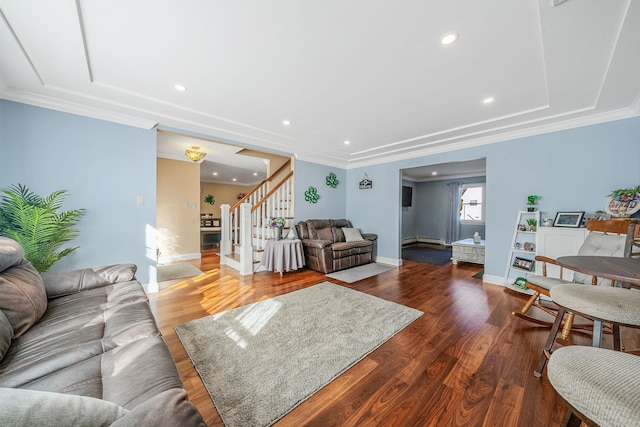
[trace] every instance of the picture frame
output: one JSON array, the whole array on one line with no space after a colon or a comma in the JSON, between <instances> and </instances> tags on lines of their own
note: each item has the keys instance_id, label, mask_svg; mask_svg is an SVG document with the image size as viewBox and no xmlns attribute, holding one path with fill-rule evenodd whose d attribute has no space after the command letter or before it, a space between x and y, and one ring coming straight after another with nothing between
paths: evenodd
<instances>
[{"instance_id":1,"label":"picture frame","mask_svg":"<svg viewBox=\"0 0 640 427\"><path fill-rule=\"evenodd\" d=\"M554 222L553 227L566 227L577 228L581 226L584 217L585 211L576 211L574 212L557 212Z\"/></svg>"},{"instance_id":2,"label":"picture frame","mask_svg":"<svg viewBox=\"0 0 640 427\"><path fill-rule=\"evenodd\" d=\"M528 259L519 257L515 257L514 259L513 266L520 269L529 271L533 271L535 262L536 261Z\"/></svg>"}]
</instances>

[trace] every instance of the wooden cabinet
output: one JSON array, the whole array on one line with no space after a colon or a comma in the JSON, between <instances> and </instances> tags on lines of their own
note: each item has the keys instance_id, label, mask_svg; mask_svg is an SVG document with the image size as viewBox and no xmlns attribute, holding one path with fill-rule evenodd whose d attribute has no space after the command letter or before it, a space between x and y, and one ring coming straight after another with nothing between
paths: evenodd
<instances>
[{"instance_id":1,"label":"wooden cabinet","mask_svg":"<svg viewBox=\"0 0 640 427\"><path fill-rule=\"evenodd\" d=\"M538 231L538 245L537 254L546 256L555 259L561 256L565 256L576 255L587 236L590 231L584 228L540 227ZM547 276L556 278L560 278L560 267L549 264L547 266ZM573 274L572 270L564 269L563 279L568 280L572 280ZM542 275L542 264L536 265L536 274Z\"/></svg>"}]
</instances>

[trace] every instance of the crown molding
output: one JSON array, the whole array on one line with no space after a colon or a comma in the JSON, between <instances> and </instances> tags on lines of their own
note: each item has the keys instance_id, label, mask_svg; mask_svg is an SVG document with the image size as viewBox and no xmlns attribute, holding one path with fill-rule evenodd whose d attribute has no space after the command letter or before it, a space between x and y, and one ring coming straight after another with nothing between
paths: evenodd
<instances>
[{"instance_id":1,"label":"crown molding","mask_svg":"<svg viewBox=\"0 0 640 427\"><path fill-rule=\"evenodd\" d=\"M555 132L620 120L640 116L640 113L631 108L625 108L617 110L601 113L594 114L518 130L504 132L489 136L476 138L457 143L447 145L428 148L421 150L416 150L394 155L383 155L384 159L355 160L349 161L347 169L351 169L388 163L454 151L485 145ZM466 136L462 135L457 138L463 138Z\"/></svg>"},{"instance_id":2,"label":"crown molding","mask_svg":"<svg viewBox=\"0 0 640 427\"><path fill-rule=\"evenodd\" d=\"M157 125L157 122L128 115L88 106L32 93L25 92L7 88L0 92L0 98L12 101L68 113L121 124L144 129L151 129Z\"/></svg>"}]
</instances>

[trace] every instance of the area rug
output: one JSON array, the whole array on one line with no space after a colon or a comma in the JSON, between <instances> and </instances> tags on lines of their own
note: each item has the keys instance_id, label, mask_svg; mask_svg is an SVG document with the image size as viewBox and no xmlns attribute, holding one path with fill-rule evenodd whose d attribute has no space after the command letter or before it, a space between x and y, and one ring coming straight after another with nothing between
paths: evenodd
<instances>
[{"instance_id":1,"label":"area rug","mask_svg":"<svg viewBox=\"0 0 640 427\"><path fill-rule=\"evenodd\" d=\"M438 265L443 265L450 261L452 254L451 249L444 249L444 250L425 247L412 247L402 248L402 259L425 263L428 263Z\"/></svg>"},{"instance_id":2,"label":"area rug","mask_svg":"<svg viewBox=\"0 0 640 427\"><path fill-rule=\"evenodd\" d=\"M348 283L353 283L363 279L377 275L395 268L396 267L377 263L371 263L363 265L331 273L326 275L328 277Z\"/></svg>"},{"instance_id":3,"label":"area rug","mask_svg":"<svg viewBox=\"0 0 640 427\"><path fill-rule=\"evenodd\" d=\"M180 264L162 265L157 266L157 281L159 282L195 276L203 274L203 272L191 264L185 263Z\"/></svg>"},{"instance_id":4,"label":"area rug","mask_svg":"<svg viewBox=\"0 0 640 427\"><path fill-rule=\"evenodd\" d=\"M226 427L271 425L422 315L420 311L327 282L256 303L182 324L174 328L210 395Z\"/></svg>"}]
</instances>

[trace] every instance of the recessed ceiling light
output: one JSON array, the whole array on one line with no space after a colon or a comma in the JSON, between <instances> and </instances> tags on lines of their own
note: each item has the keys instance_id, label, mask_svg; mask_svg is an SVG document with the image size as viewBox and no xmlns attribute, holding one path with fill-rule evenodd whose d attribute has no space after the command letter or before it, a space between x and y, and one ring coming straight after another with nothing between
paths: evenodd
<instances>
[{"instance_id":1,"label":"recessed ceiling light","mask_svg":"<svg viewBox=\"0 0 640 427\"><path fill-rule=\"evenodd\" d=\"M238 180L235 178L233 178L232 181L234 181L234 182Z\"/></svg>"},{"instance_id":2,"label":"recessed ceiling light","mask_svg":"<svg viewBox=\"0 0 640 427\"><path fill-rule=\"evenodd\" d=\"M459 34L455 32L451 32L444 35L440 38L440 43L443 45L449 45L457 41L459 37Z\"/></svg>"},{"instance_id":3,"label":"recessed ceiling light","mask_svg":"<svg viewBox=\"0 0 640 427\"><path fill-rule=\"evenodd\" d=\"M213 172L213 175L216 176L219 174L217 172Z\"/></svg>"},{"instance_id":4,"label":"recessed ceiling light","mask_svg":"<svg viewBox=\"0 0 640 427\"><path fill-rule=\"evenodd\" d=\"M345 140L344 143L345 145L349 145L350 143L350 141L349 140Z\"/></svg>"},{"instance_id":5,"label":"recessed ceiling light","mask_svg":"<svg viewBox=\"0 0 640 427\"><path fill-rule=\"evenodd\" d=\"M436 170L435 172L434 170L431 174L432 176L436 176L437 174Z\"/></svg>"},{"instance_id":6,"label":"recessed ceiling light","mask_svg":"<svg viewBox=\"0 0 640 427\"><path fill-rule=\"evenodd\" d=\"M292 123L288 120L283 120L282 123L283 125L288 126Z\"/></svg>"},{"instance_id":7,"label":"recessed ceiling light","mask_svg":"<svg viewBox=\"0 0 640 427\"><path fill-rule=\"evenodd\" d=\"M257 176L258 174L259 173L255 172L254 171L253 176Z\"/></svg>"},{"instance_id":8,"label":"recessed ceiling light","mask_svg":"<svg viewBox=\"0 0 640 427\"><path fill-rule=\"evenodd\" d=\"M179 91L183 92L187 90L187 89L184 85L178 84L177 84L173 87L178 91Z\"/></svg>"},{"instance_id":9,"label":"recessed ceiling light","mask_svg":"<svg viewBox=\"0 0 640 427\"><path fill-rule=\"evenodd\" d=\"M485 98L481 101L485 104L489 104L493 102L495 98L493 97L489 97Z\"/></svg>"}]
</instances>

